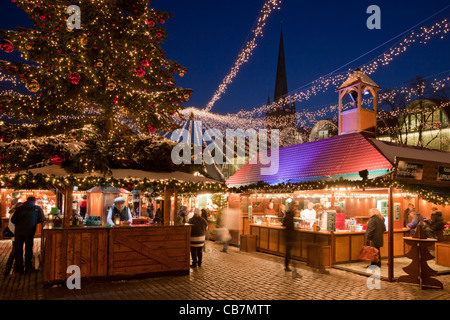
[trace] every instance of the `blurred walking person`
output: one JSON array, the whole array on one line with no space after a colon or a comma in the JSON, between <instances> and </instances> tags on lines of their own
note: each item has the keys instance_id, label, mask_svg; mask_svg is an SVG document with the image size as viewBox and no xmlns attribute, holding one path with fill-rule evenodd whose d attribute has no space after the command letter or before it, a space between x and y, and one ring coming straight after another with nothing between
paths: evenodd
<instances>
[{"instance_id":1,"label":"blurred walking person","mask_svg":"<svg viewBox=\"0 0 450 320\"><path fill-rule=\"evenodd\" d=\"M201 215L203 219L207 222L208 222L208 213L206 209L202 209L201 211ZM205 243L203 247L203 251L206 252L206 240L209 240L209 232L210 231L206 232L205 237Z\"/></svg>"},{"instance_id":2,"label":"blurred walking person","mask_svg":"<svg viewBox=\"0 0 450 320\"><path fill-rule=\"evenodd\" d=\"M285 260L285 271L292 271L292 269L290 269L291 253L295 242L295 238L294 215L295 215L294 211L289 208L286 212L283 221L283 225L285 228L284 236L285 240L286 251Z\"/></svg>"},{"instance_id":3,"label":"blurred walking person","mask_svg":"<svg viewBox=\"0 0 450 320\"><path fill-rule=\"evenodd\" d=\"M5 267L4 274L5 276L9 274L12 268L14 262L15 256L15 226L11 221L12 218L14 214L18 207L19 207L23 204L22 203L19 199L20 202L16 203L16 205L12 207L9 211L10 216L9 217L9 222L7 227L3 232L4 237L11 237L12 242L11 247L11 252L9 256Z\"/></svg>"},{"instance_id":4,"label":"blurred walking person","mask_svg":"<svg viewBox=\"0 0 450 320\"><path fill-rule=\"evenodd\" d=\"M239 210L227 208L224 208L220 216L219 222L220 228L215 229L216 237L217 241L222 243L223 247L222 252L228 253L228 242L232 239L230 231L232 230L237 231L239 230Z\"/></svg>"}]
</instances>

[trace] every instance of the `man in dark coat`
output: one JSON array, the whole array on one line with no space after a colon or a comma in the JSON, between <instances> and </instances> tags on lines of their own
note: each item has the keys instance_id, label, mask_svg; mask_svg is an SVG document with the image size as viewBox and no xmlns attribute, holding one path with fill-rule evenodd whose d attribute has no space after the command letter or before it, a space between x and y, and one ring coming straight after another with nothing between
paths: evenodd
<instances>
[{"instance_id":1,"label":"man in dark coat","mask_svg":"<svg viewBox=\"0 0 450 320\"><path fill-rule=\"evenodd\" d=\"M41 208L35 204L37 198L33 197L28 197L27 201L15 211L11 221L15 226L15 243L16 259L14 271L20 273L24 273L23 257L23 247L25 243L25 272L33 271L32 264L33 250L34 236L37 224L45 221L45 217Z\"/></svg>"},{"instance_id":2,"label":"man in dark coat","mask_svg":"<svg viewBox=\"0 0 450 320\"><path fill-rule=\"evenodd\" d=\"M381 267L381 259L380 248L384 246L383 240L383 236L386 229L384 221L384 217L383 217L378 209L370 209L370 213L371 217L368 222L366 231L365 235L365 239L366 245L368 241L372 241L374 247L378 249L378 254L379 262L373 262L370 264Z\"/></svg>"},{"instance_id":3,"label":"man in dark coat","mask_svg":"<svg viewBox=\"0 0 450 320\"><path fill-rule=\"evenodd\" d=\"M293 246L295 242L295 236L294 217L295 213L291 210L288 210L285 215L283 222L283 226L285 227L285 233L284 231L285 239L286 252L285 259L285 271L291 271L291 270L289 266L291 258L291 253Z\"/></svg>"},{"instance_id":4,"label":"man in dark coat","mask_svg":"<svg viewBox=\"0 0 450 320\"><path fill-rule=\"evenodd\" d=\"M445 225L441 210L440 212L437 207L432 207L431 209L432 213L431 215L431 219L426 221L427 222L427 226L425 230L428 238L437 238L437 236L436 232L443 230Z\"/></svg>"}]
</instances>

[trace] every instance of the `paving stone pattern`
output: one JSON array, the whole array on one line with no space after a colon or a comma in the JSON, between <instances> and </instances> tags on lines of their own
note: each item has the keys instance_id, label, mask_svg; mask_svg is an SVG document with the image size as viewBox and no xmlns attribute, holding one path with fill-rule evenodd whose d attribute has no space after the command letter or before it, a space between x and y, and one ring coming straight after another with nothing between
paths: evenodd
<instances>
[{"instance_id":1,"label":"paving stone pattern","mask_svg":"<svg viewBox=\"0 0 450 320\"><path fill-rule=\"evenodd\" d=\"M0 242L0 300L38 299L89 300L123 300L127 299L160 300L417 300L450 300L450 274L437 277L444 283L444 290L436 289L421 290L416 286L410 284L381 282L381 290L368 290L367 285L367 277L336 269L329 269L329 274L323 274L314 269L307 267L305 263L295 262L295 270L299 277L293 277L293 273L284 271L283 258L261 253L250 253L240 252L238 248L230 247L228 253L221 252L222 246L213 242L207 242L207 250L202 267L191 269L190 276L166 277L113 281L81 281L81 290L70 290L64 285L49 287L43 287L41 272L35 272L24 275L14 274L3 276L5 264L11 248L11 241L4 240ZM39 250L40 240L35 240L35 250Z\"/></svg>"}]
</instances>

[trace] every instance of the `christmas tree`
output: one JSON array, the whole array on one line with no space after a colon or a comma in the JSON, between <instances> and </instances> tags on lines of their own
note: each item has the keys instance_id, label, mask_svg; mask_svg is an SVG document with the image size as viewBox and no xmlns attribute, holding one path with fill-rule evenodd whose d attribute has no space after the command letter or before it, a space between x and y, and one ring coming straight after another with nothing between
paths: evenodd
<instances>
[{"instance_id":1,"label":"christmas tree","mask_svg":"<svg viewBox=\"0 0 450 320\"><path fill-rule=\"evenodd\" d=\"M11 119L0 128L0 137L4 143L0 146L1 160L1 169L8 171L42 163L62 164L70 172L80 172L122 167L152 170L171 170L170 151L174 144L156 134L175 130L181 104L189 100L192 90L175 87L175 76L183 76L187 70L177 63L166 58L166 54L161 47L167 35L163 26L172 14L151 9L149 0L80 0L76 1L58 0L13 0L19 9L24 10L33 21L36 28L29 29L18 27L14 30L0 30L0 49L6 52L21 51L25 63L0 61L0 71L7 74L15 81L25 84L28 95L0 95L0 113ZM78 17L81 29L77 29L75 22Z\"/></svg>"}]
</instances>

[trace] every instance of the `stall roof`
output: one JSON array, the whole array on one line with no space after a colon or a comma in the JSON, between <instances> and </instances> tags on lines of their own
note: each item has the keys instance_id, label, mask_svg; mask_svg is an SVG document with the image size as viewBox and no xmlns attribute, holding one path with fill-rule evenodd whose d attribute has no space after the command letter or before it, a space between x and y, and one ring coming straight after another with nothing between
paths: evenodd
<instances>
[{"instance_id":1,"label":"stall roof","mask_svg":"<svg viewBox=\"0 0 450 320\"><path fill-rule=\"evenodd\" d=\"M174 179L179 181L190 182L200 182L220 183L222 182L201 176L197 176L192 174L181 172L153 172L131 169L111 169L112 174L106 175L108 177L113 177L116 179L125 179L129 178L138 179L159 180L170 180ZM63 167L55 165L50 165L42 167L23 170L8 174L11 175L15 175L19 173L23 173L30 172L35 175L37 174L52 175L59 177L63 177L68 175L68 173ZM94 172L92 173L75 174L73 175L79 178L88 177L90 176L99 177L105 176L99 172Z\"/></svg>"},{"instance_id":2,"label":"stall roof","mask_svg":"<svg viewBox=\"0 0 450 320\"><path fill-rule=\"evenodd\" d=\"M301 182L317 180L330 180L342 178L360 179L359 172L367 169L370 173L369 178L376 176L387 174L393 167L386 157L376 149L372 143L360 133L343 135L326 139L292 146L279 149L278 158L274 154L274 159L279 159L279 169L277 173L273 175L261 175L261 168L269 167L269 165L262 165L258 160L258 164L252 164L248 163L227 181L227 185L236 186L248 184L253 184L262 181L271 184Z\"/></svg>"},{"instance_id":3,"label":"stall roof","mask_svg":"<svg viewBox=\"0 0 450 320\"><path fill-rule=\"evenodd\" d=\"M253 184L261 181L273 185L283 183L296 183L321 180L336 180L342 177L347 180L360 180L359 171L369 170L369 179L388 174L393 168L396 157L420 161L426 161L450 164L450 152L436 150L382 141L373 138L369 138L360 133L354 133L283 148L279 149L279 171L273 175L261 175L261 168L269 167L269 165L253 164L248 163L225 183L230 186L239 186Z\"/></svg>"},{"instance_id":4,"label":"stall roof","mask_svg":"<svg viewBox=\"0 0 450 320\"><path fill-rule=\"evenodd\" d=\"M139 170L131 169L112 169L112 176L117 179L122 179L131 178L156 180L173 179L180 181L191 182L203 182L220 183L220 181L215 180L202 176L198 176L191 174L177 171L173 172L151 172Z\"/></svg>"},{"instance_id":5,"label":"stall roof","mask_svg":"<svg viewBox=\"0 0 450 320\"><path fill-rule=\"evenodd\" d=\"M446 163L450 164L450 153L445 151L435 150L424 148L389 142L378 140L374 138L369 138L370 142L376 146L391 163L394 163L395 157L399 157L417 160L427 161L434 162Z\"/></svg>"}]
</instances>

